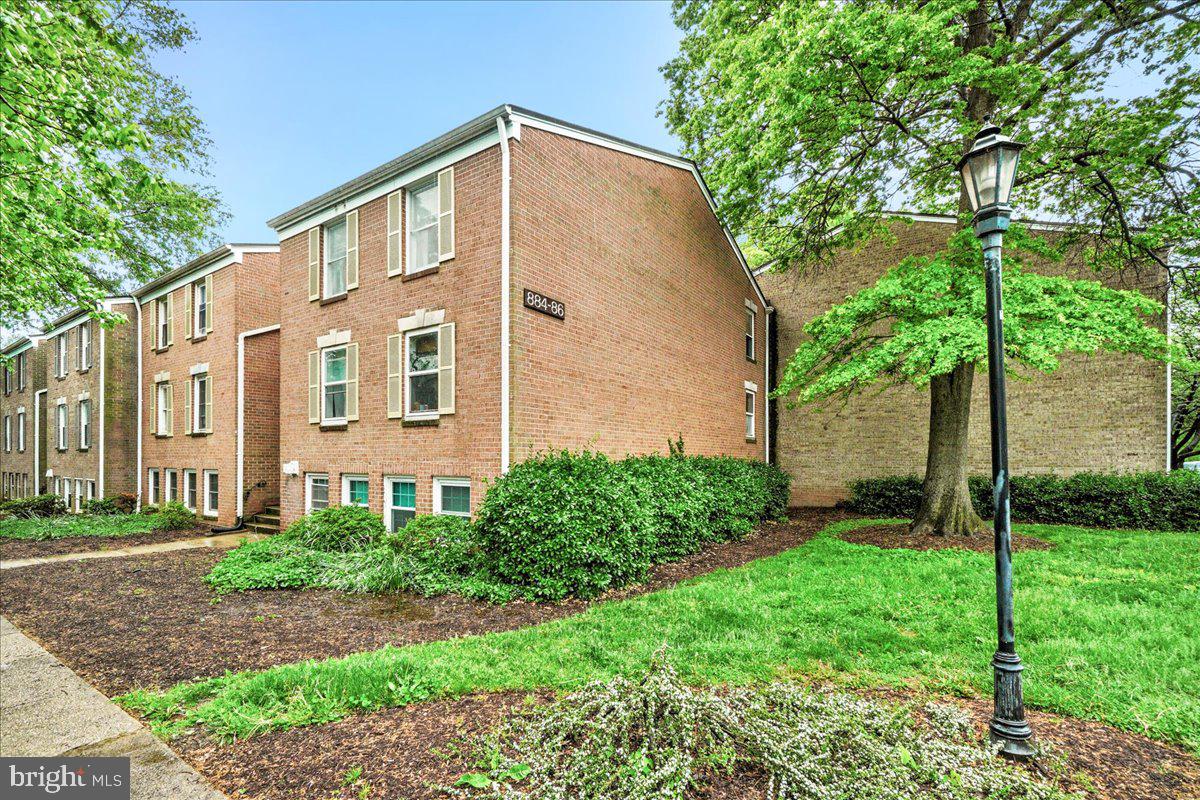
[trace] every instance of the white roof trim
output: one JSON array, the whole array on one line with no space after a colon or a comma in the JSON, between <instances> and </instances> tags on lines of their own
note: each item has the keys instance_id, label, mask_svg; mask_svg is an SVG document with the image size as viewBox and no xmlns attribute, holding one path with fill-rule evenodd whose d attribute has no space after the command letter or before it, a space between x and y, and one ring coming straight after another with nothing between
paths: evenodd
<instances>
[{"instance_id":1,"label":"white roof trim","mask_svg":"<svg viewBox=\"0 0 1200 800\"><path fill-rule=\"evenodd\" d=\"M148 293L140 299L143 304L152 302L175 290L216 272L232 264L242 263L244 253L279 253L279 245L264 245L242 246L232 245L230 253L207 266L182 275L171 282Z\"/></svg>"}]
</instances>

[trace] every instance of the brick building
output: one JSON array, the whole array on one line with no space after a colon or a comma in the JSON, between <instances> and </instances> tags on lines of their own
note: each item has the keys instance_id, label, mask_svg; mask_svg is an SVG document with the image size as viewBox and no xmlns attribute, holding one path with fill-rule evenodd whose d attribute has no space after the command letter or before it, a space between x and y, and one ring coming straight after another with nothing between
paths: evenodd
<instances>
[{"instance_id":1,"label":"brick building","mask_svg":"<svg viewBox=\"0 0 1200 800\"><path fill-rule=\"evenodd\" d=\"M279 379L278 246L273 244L226 244L139 288L133 293L140 307L140 383L142 398L139 433L142 443L138 479L142 504L181 501L212 525L231 525L240 516L254 514L279 497L278 406Z\"/></svg>"},{"instance_id":2,"label":"brick building","mask_svg":"<svg viewBox=\"0 0 1200 800\"><path fill-rule=\"evenodd\" d=\"M136 326L131 324L137 313L135 301L127 297L112 297L101 302L104 310L126 317L126 322L105 330L84 310L77 310L60 317L38 336L40 349L44 349L46 400L40 414L45 444L41 490L61 495L72 510L79 510L86 500L136 492L135 462L137 445L136 424Z\"/></svg>"},{"instance_id":3,"label":"brick building","mask_svg":"<svg viewBox=\"0 0 1200 800\"><path fill-rule=\"evenodd\" d=\"M4 347L3 393L0 397L0 431L0 498L32 497L41 488L45 449L45 427L41 423L45 413L45 389L46 385L45 348L40 346L37 338L23 337Z\"/></svg>"},{"instance_id":4,"label":"brick building","mask_svg":"<svg viewBox=\"0 0 1200 800\"><path fill-rule=\"evenodd\" d=\"M1008 421L1011 468L1014 474L1153 471L1166 469L1168 397L1165 366L1132 356L1104 353L1093 356L1069 355L1056 372L1008 382ZM925 473L929 403L929 391L901 386L853 397L846 405L786 407L786 403L777 402L774 458L791 476L794 505L827 505L845 497L847 483L858 478ZM791 273L760 272L757 278L776 309L773 319L778 364L782 366L800 343L804 324L878 278L884 270L910 254L931 253L943 247L954 230L954 218L913 215L910 222L894 224L895 241L840 255L831 266L801 279ZM973 474L990 474L989 430L986 374L978 373L974 382L970 426L970 469ZM1062 264L1033 265L1035 269L1087 278L1079 262L1069 259ZM1141 288L1162 297L1151 282L1143 282ZM1039 226L1052 236L1052 226Z\"/></svg>"},{"instance_id":5,"label":"brick building","mask_svg":"<svg viewBox=\"0 0 1200 800\"><path fill-rule=\"evenodd\" d=\"M666 449L667 440L682 436L689 451L763 458L767 451L767 304L731 237L718 221L700 175L690 161L510 106L501 106L412 151L269 221L280 237L280 456L283 523L326 504L365 503L394 525L416 512L471 513L490 478L539 449L592 447L614 456Z\"/></svg>"}]
</instances>

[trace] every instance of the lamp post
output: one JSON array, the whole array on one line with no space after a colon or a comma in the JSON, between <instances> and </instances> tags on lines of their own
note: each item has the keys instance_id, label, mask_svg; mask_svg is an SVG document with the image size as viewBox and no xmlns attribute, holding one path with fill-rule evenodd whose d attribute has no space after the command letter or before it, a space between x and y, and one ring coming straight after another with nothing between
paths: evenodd
<instances>
[{"instance_id":1,"label":"lamp post","mask_svg":"<svg viewBox=\"0 0 1200 800\"><path fill-rule=\"evenodd\" d=\"M992 659L994 675L994 711L989 726L991 740L1008 758L1027 759L1036 754L1031 729L1025 718L1021 681L1022 664L1015 648L1013 612L1010 499L1008 462L1001 267L1001 252L1004 232L1009 226L1011 208L1008 202L1022 145L1003 136L998 126L985 121L985 125L959 163L964 188L974 214L974 230L982 245L986 279L986 305L994 514L994 541L998 647Z\"/></svg>"}]
</instances>

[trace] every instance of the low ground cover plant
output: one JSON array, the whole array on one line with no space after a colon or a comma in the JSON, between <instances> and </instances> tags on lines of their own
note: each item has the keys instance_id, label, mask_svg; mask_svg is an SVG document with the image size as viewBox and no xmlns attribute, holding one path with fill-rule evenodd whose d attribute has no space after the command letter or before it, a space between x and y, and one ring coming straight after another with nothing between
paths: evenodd
<instances>
[{"instance_id":1,"label":"low ground cover plant","mask_svg":"<svg viewBox=\"0 0 1200 800\"><path fill-rule=\"evenodd\" d=\"M121 504L116 501L89 501L82 514L67 514L62 512L15 515L0 519L0 538L31 540L48 540L81 537L116 538L154 531L190 530L196 526L195 514L181 503L175 502L168 503L150 513L120 513ZM62 507L62 499L52 494L30 499L37 501L35 508L44 509L55 507L50 498L57 500L57 507Z\"/></svg>"},{"instance_id":2,"label":"low ground cover plant","mask_svg":"<svg viewBox=\"0 0 1200 800\"><path fill-rule=\"evenodd\" d=\"M649 566L697 551L707 543L746 536L758 522L784 515L789 479L771 465L731 458L640 456L615 461L597 453L546 453L514 467L490 486L474 522L462 518L419 516L394 533L387 533L379 516L359 507L334 507L306 516L272 539L246 544L227 555L207 579L220 592L261 588L313 587L372 592L406 590L428 594L455 593L502 603L515 597L556 600L569 596L590 597L643 578Z\"/></svg>"},{"instance_id":3,"label":"low ground cover plant","mask_svg":"<svg viewBox=\"0 0 1200 800\"><path fill-rule=\"evenodd\" d=\"M728 774L744 770L766 775L768 797L784 800L851 797L861 800L1003 798L1007 800L1055 800L1068 797L1050 782L1004 762L972 734L968 716L953 706L931 707L927 725L918 724L910 708L863 699L845 692L823 692L784 681L723 691L687 688L660 652L644 675L593 682L576 692L518 715L475 744L481 771L465 774L448 792L456 797L537 800L621 798L625 800L680 800L707 781L726 782Z\"/></svg>"},{"instance_id":4,"label":"low ground cover plant","mask_svg":"<svg viewBox=\"0 0 1200 800\"><path fill-rule=\"evenodd\" d=\"M1200 530L1200 473L1184 470L1169 473L1149 472L1130 474L1081 473L1065 478L1049 475L1013 476L1011 483L1012 517L1022 521L1142 530ZM851 497L845 504L850 510L869 515L911 518L916 512L921 496L921 478L913 475L858 480L850 484ZM969 485L975 510L986 519L992 518L992 488L990 476L971 476Z\"/></svg>"}]
</instances>

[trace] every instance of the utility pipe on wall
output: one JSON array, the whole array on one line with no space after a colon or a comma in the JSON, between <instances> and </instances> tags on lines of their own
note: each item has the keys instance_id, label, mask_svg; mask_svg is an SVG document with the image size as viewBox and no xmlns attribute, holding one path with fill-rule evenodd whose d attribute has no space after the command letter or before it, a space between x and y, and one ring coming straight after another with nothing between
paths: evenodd
<instances>
[{"instance_id":1,"label":"utility pipe on wall","mask_svg":"<svg viewBox=\"0 0 1200 800\"><path fill-rule=\"evenodd\" d=\"M508 471L510 460L510 243L511 238L510 219L510 156L506 118L502 115L496 119L498 129L502 163L501 198L501 383L500 466L501 474Z\"/></svg>"}]
</instances>

